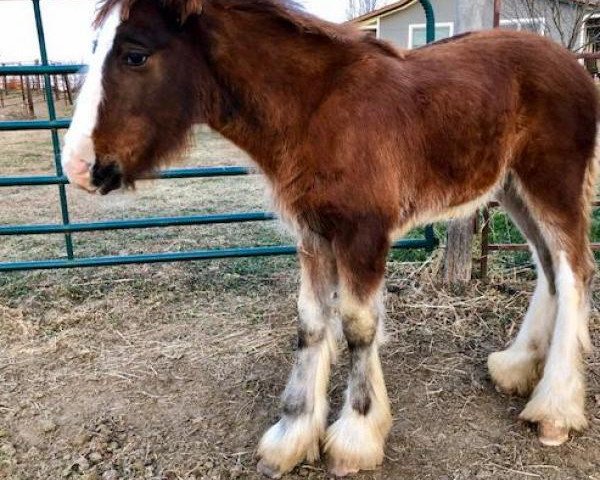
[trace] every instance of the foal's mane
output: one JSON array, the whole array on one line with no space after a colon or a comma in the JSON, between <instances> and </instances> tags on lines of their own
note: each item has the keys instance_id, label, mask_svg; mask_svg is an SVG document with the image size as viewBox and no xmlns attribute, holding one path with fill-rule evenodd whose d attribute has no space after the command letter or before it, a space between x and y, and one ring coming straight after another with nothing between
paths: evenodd
<instances>
[{"instance_id":1,"label":"foal's mane","mask_svg":"<svg viewBox=\"0 0 600 480\"><path fill-rule=\"evenodd\" d=\"M376 49L387 56L400 57L399 51L389 44L374 38L366 33L358 31L354 26L346 24L334 24L315 17L305 12L296 0L158 0L167 8L181 7L186 1L194 3L200 6L204 3L209 3L214 6L227 10L234 10L265 15L281 22L302 34L318 37L331 42L342 44L362 42ZM122 4L122 15L123 19L127 18L132 7L138 0L100 0L94 25L100 27L113 8L118 4Z\"/></svg>"},{"instance_id":2,"label":"foal's mane","mask_svg":"<svg viewBox=\"0 0 600 480\"><path fill-rule=\"evenodd\" d=\"M306 13L298 3L294 0L211 0L213 4L219 5L225 9L242 11L265 15L275 18L293 28L305 34L309 34L342 41L348 37L352 37L355 30L343 25L335 25L317 18Z\"/></svg>"},{"instance_id":3,"label":"foal's mane","mask_svg":"<svg viewBox=\"0 0 600 480\"><path fill-rule=\"evenodd\" d=\"M210 2L211 4L216 5L228 10L236 10L259 13L270 14L282 19L286 19L296 26L308 30L317 30L316 26L302 10L302 7L294 0L157 0L167 8L177 8L187 2L195 4L201 8L201 4ZM122 4L123 16L126 18L131 8L138 0L99 0L96 16L94 24L99 27L104 21L112 9L119 4Z\"/></svg>"}]
</instances>

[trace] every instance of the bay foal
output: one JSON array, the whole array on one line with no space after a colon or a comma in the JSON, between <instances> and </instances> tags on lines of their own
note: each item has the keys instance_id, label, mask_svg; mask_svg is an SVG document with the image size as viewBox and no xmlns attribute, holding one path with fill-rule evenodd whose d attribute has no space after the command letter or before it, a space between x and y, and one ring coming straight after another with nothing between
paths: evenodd
<instances>
[{"instance_id":1,"label":"bay foal","mask_svg":"<svg viewBox=\"0 0 600 480\"><path fill-rule=\"evenodd\" d=\"M302 278L299 300L299 351L284 395L282 419L265 433L258 450L260 471L276 479L305 459L312 461L325 451L332 472L340 476L380 465L392 419L377 346L383 320L382 289L387 254L392 240L417 224L470 213L496 195L530 242L538 266L539 282L521 331L511 347L488 358L492 378L503 391L532 395L520 418L538 423L541 442L555 446L567 440L570 431L585 428L583 354L590 346L587 323L589 287L594 265L587 238L589 205L593 193L594 159L598 110L595 86L568 52L537 35L501 31L472 34L415 51L399 51L349 27L326 23L276 0L107 0L98 12L99 40L65 145L64 166L72 183L91 192L108 193L175 157L186 146L193 123L205 122L249 153L271 182L280 214L298 235ZM327 384L336 349L332 323L340 317L352 360L345 403L338 420L327 429Z\"/></svg>"}]
</instances>

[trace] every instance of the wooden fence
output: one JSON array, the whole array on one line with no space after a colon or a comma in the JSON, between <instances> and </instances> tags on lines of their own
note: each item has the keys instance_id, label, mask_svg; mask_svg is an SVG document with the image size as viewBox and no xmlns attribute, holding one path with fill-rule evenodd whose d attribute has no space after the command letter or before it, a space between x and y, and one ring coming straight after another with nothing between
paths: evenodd
<instances>
[{"instance_id":1,"label":"wooden fence","mask_svg":"<svg viewBox=\"0 0 600 480\"><path fill-rule=\"evenodd\" d=\"M29 118L36 118L36 104L35 99L36 95L43 98L45 104L46 98L45 77L42 75L0 75L0 108L6 108L13 107L18 104L21 104L24 115ZM53 97L55 101L64 101L65 105L73 106L74 96L74 87L77 83L74 75L66 74L57 74L46 77L50 83ZM2 63L0 66L4 67L16 65L21 65L20 63L10 64Z\"/></svg>"}]
</instances>

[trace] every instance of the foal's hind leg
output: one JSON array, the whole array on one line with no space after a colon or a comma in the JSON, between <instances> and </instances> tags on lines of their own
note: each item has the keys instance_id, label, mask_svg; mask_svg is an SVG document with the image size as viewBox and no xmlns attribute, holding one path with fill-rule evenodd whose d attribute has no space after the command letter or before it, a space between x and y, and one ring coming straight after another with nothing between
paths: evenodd
<instances>
[{"instance_id":1,"label":"foal's hind leg","mask_svg":"<svg viewBox=\"0 0 600 480\"><path fill-rule=\"evenodd\" d=\"M312 462L319 458L320 440L325 431L328 410L327 391L331 363L335 354L335 342L331 322L334 316L334 300L337 277L335 261L328 243L316 237L306 239L301 243L299 255L302 271L301 287L298 304L299 325L297 358L282 398L283 413L281 419L265 433L260 443L257 455L260 459L258 467L260 472L273 478L278 478L304 460Z\"/></svg>"},{"instance_id":2,"label":"foal's hind leg","mask_svg":"<svg viewBox=\"0 0 600 480\"><path fill-rule=\"evenodd\" d=\"M591 253L586 239L581 239L581 235L576 235L574 242L567 240L558 240L556 246L557 252L554 256L557 274L558 310L553 334L542 378L535 389L529 402L520 417L525 420L538 423L540 440L543 444L551 446L559 445L568 440L570 430L583 430L587 425L585 410L585 378L582 354L591 349L588 327L589 282L592 272L590 261Z\"/></svg>"},{"instance_id":3,"label":"foal's hind leg","mask_svg":"<svg viewBox=\"0 0 600 480\"><path fill-rule=\"evenodd\" d=\"M556 168L539 169L533 174L526 164L518 174L522 195L549 248L556 290L557 308L542 376L520 418L537 423L541 442L546 445L559 445L566 441L571 430L582 430L587 424L584 410L585 396L585 380L582 355L591 346L588 329L588 307L589 285L594 269L593 258L588 239L588 208L591 195L591 179L593 175L593 167L588 157L572 155L566 163L547 153L546 158L547 164Z\"/></svg>"},{"instance_id":4,"label":"foal's hind leg","mask_svg":"<svg viewBox=\"0 0 600 480\"><path fill-rule=\"evenodd\" d=\"M386 235L378 235L376 229L366 229L352 234L352 238L345 242L338 242L335 249L340 279L340 300L339 305L343 329L351 355L351 369L345 401L340 417L328 430L324 447L328 457L331 472L337 476L343 476L363 470L373 470L384 461L384 443L391 426L391 416L389 402L379 357L377 343L381 333L383 318L382 284L388 248Z\"/></svg>"},{"instance_id":5,"label":"foal's hind leg","mask_svg":"<svg viewBox=\"0 0 600 480\"><path fill-rule=\"evenodd\" d=\"M513 181L509 179L504 189L499 193L499 200L514 222L528 240L536 266L538 281L533 297L518 336L509 348L501 352L492 353L488 360L488 367L494 383L504 392L528 395L536 385L542 373L544 362L549 346L557 308L555 274L550 250L534 217L520 195Z\"/></svg>"}]
</instances>

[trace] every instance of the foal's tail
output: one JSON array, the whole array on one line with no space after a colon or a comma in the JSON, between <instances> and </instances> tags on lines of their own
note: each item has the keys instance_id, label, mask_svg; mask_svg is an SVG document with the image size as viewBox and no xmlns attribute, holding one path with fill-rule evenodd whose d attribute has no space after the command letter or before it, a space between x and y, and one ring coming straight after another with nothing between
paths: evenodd
<instances>
[{"instance_id":1,"label":"foal's tail","mask_svg":"<svg viewBox=\"0 0 600 480\"><path fill-rule=\"evenodd\" d=\"M597 194L597 186L598 174L600 170L600 131L597 132L595 148L590 159L589 159L585 173L582 195L582 208L585 233L583 241L585 249L583 253L584 263L588 274L583 276L583 280L588 290L587 294L588 296L597 267L590 241L591 226L594 204Z\"/></svg>"}]
</instances>

